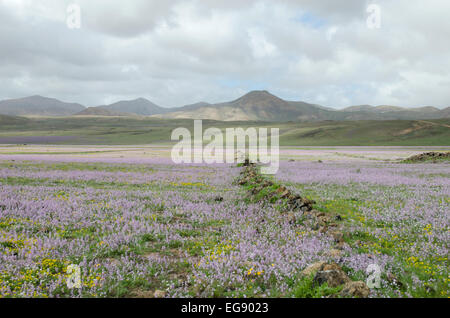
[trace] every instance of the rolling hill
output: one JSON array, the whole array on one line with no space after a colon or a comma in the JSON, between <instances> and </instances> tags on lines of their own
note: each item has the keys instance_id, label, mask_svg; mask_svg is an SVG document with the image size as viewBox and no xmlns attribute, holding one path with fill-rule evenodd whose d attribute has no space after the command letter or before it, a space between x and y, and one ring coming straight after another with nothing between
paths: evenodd
<instances>
[{"instance_id":1,"label":"rolling hill","mask_svg":"<svg viewBox=\"0 0 450 318\"><path fill-rule=\"evenodd\" d=\"M85 107L76 103L67 103L53 98L49 98L37 95L23 98L0 101L0 114L15 116L69 116L84 110Z\"/></svg>"},{"instance_id":2,"label":"rolling hill","mask_svg":"<svg viewBox=\"0 0 450 318\"><path fill-rule=\"evenodd\" d=\"M138 115L147 116L164 113L168 111L168 109L159 106L144 98L138 98L138 99L126 101L120 101L109 105L99 106L94 108L101 108L110 111L114 113L129 113Z\"/></svg>"},{"instance_id":3,"label":"rolling hill","mask_svg":"<svg viewBox=\"0 0 450 318\"><path fill-rule=\"evenodd\" d=\"M424 112L431 113L438 112L441 110L435 107L429 106L414 108L405 108L397 106L385 105L376 106L366 105L359 105L357 106L350 106L339 111L344 112L353 112L362 111L376 113L400 112L405 111Z\"/></svg>"},{"instance_id":4,"label":"rolling hill","mask_svg":"<svg viewBox=\"0 0 450 318\"><path fill-rule=\"evenodd\" d=\"M294 120L304 121L311 120L331 119L333 117L330 113L335 113L317 105L300 102L294 102L286 101L266 91L252 91L237 99L229 102L214 104L201 103L184 107L169 113L157 115L154 117L165 118L176 118L207 119L225 121L280 121L282 122Z\"/></svg>"},{"instance_id":5,"label":"rolling hill","mask_svg":"<svg viewBox=\"0 0 450 318\"><path fill-rule=\"evenodd\" d=\"M14 116L2 115L0 113L0 125L2 126L15 125L20 124L24 124L28 122L28 119L23 117Z\"/></svg>"}]
</instances>

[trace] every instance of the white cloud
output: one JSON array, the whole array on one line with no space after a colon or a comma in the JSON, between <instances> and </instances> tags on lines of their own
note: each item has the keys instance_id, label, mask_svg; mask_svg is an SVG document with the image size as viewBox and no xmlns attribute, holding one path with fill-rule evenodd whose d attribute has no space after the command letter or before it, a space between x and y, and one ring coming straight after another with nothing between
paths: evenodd
<instances>
[{"instance_id":1,"label":"white cloud","mask_svg":"<svg viewBox=\"0 0 450 318\"><path fill-rule=\"evenodd\" d=\"M260 30L256 29L251 29L247 31L250 38L250 45L252 52L253 57L257 58L261 58L275 56L277 53L277 47L273 44L268 41L264 35Z\"/></svg>"},{"instance_id":2,"label":"white cloud","mask_svg":"<svg viewBox=\"0 0 450 318\"><path fill-rule=\"evenodd\" d=\"M351 104L393 104L405 106L433 105L443 107L450 106L450 40L450 20L447 15L450 10L450 1L442 0L406 0L350 1L284 0L277 1L261 0L240 1L236 0L167 0L163 1L75 0L0 0L0 99L40 94L93 105L124 98L146 97L163 106L176 106L200 101L218 102L232 99L251 89L267 89L287 99L300 99L339 108ZM81 30L69 30L65 23L67 6L70 2L81 5L82 25ZM381 29L369 30L366 25L366 5L373 2L381 5Z\"/></svg>"}]
</instances>

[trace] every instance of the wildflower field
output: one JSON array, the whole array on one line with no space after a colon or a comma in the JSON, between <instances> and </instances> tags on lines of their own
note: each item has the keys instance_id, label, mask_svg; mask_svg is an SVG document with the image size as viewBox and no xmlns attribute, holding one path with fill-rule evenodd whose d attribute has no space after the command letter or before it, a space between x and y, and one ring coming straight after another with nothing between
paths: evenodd
<instances>
[{"instance_id":1,"label":"wildflower field","mask_svg":"<svg viewBox=\"0 0 450 318\"><path fill-rule=\"evenodd\" d=\"M422 151L414 148L351 148L283 149L279 173L267 179L313 201L314 210L335 217L341 232L343 241L339 249L335 249L335 239L330 232L321 231L299 212L293 219L280 209L280 202L269 202L250 196L247 188L235 182L243 168L233 165L174 165L167 155L167 149L74 149L52 153L37 146L26 151L4 147L0 152L0 297L336 297L342 288L315 284L311 276L303 273L309 265L322 261L337 263L353 281L366 281L368 265L375 264L381 269L381 285L370 290L370 297L449 297L449 262L450 165L446 162L432 163L400 163L399 159ZM78 265L81 270L81 288L67 288L69 265Z\"/></svg>"}]
</instances>

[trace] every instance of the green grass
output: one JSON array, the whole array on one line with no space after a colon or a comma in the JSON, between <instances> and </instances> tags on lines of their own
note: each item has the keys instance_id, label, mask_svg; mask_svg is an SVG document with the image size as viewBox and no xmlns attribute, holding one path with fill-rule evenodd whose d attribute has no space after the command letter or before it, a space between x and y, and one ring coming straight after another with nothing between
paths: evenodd
<instances>
[{"instance_id":1,"label":"green grass","mask_svg":"<svg viewBox=\"0 0 450 318\"><path fill-rule=\"evenodd\" d=\"M223 122L208 120L203 120L203 129L210 127L217 127L223 131L227 128L236 127L241 127L245 129L249 127L274 127L280 129L280 145L285 146L427 146L449 146L450 134L450 119L428 120L427 124L419 121L409 120L374 121L329 121L309 123L299 123L295 122L279 123L255 122ZM0 119L0 139L9 137L46 136L70 136L74 138L56 142L57 144L102 145L124 145L157 144L164 145L174 143L170 140L172 130L178 127L187 127L193 134L193 120L120 117L91 117L85 118L71 117L35 118L26 119L16 118L10 120Z\"/></svg>"},{"instance_id":2,"label":"green grass","mask_svg":"<svg viewBox=\"0 0 450 318\"><path fill-rule=\"evenodd\" d=\"M334 296L338 294L342 290L343 286L335 287L329 287L327 283L321 285L315 284L313 279L315 275L312 275L308 277L303 277L299 279L294 281L294 291L292 296L298 298L320 298L328 296Z\"/></svg>"}]
</instances>

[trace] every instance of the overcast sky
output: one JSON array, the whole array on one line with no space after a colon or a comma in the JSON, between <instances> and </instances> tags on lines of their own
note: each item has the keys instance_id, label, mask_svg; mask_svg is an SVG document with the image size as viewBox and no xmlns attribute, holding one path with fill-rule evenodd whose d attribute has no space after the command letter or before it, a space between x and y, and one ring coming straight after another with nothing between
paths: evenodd
<instances>
[{"instance_id":1,"label":"overcast sky","mask_svg":"<svg viewBox=\"0 0 450 318\"><path fill-rule=\"evenodd\" d=\"M15 98L38 94L91 106L142 96L164 107L180 106L200 101L217 102L232 100L251 90L265 89L285 99L304 101L337 108L359 104L413 106L433 105L440 107L450 106L450 0L345 0L273 0L269 1L235 0L20 0L0 0L0 99ZM381 28L368 28L367 20L375 11L367 12L368 4L376 4L380 7ZM73 22L73 15L66 10L73 2L81 8L81 28L69 28L66 20Z\"/></svg>"}]
</instances>

